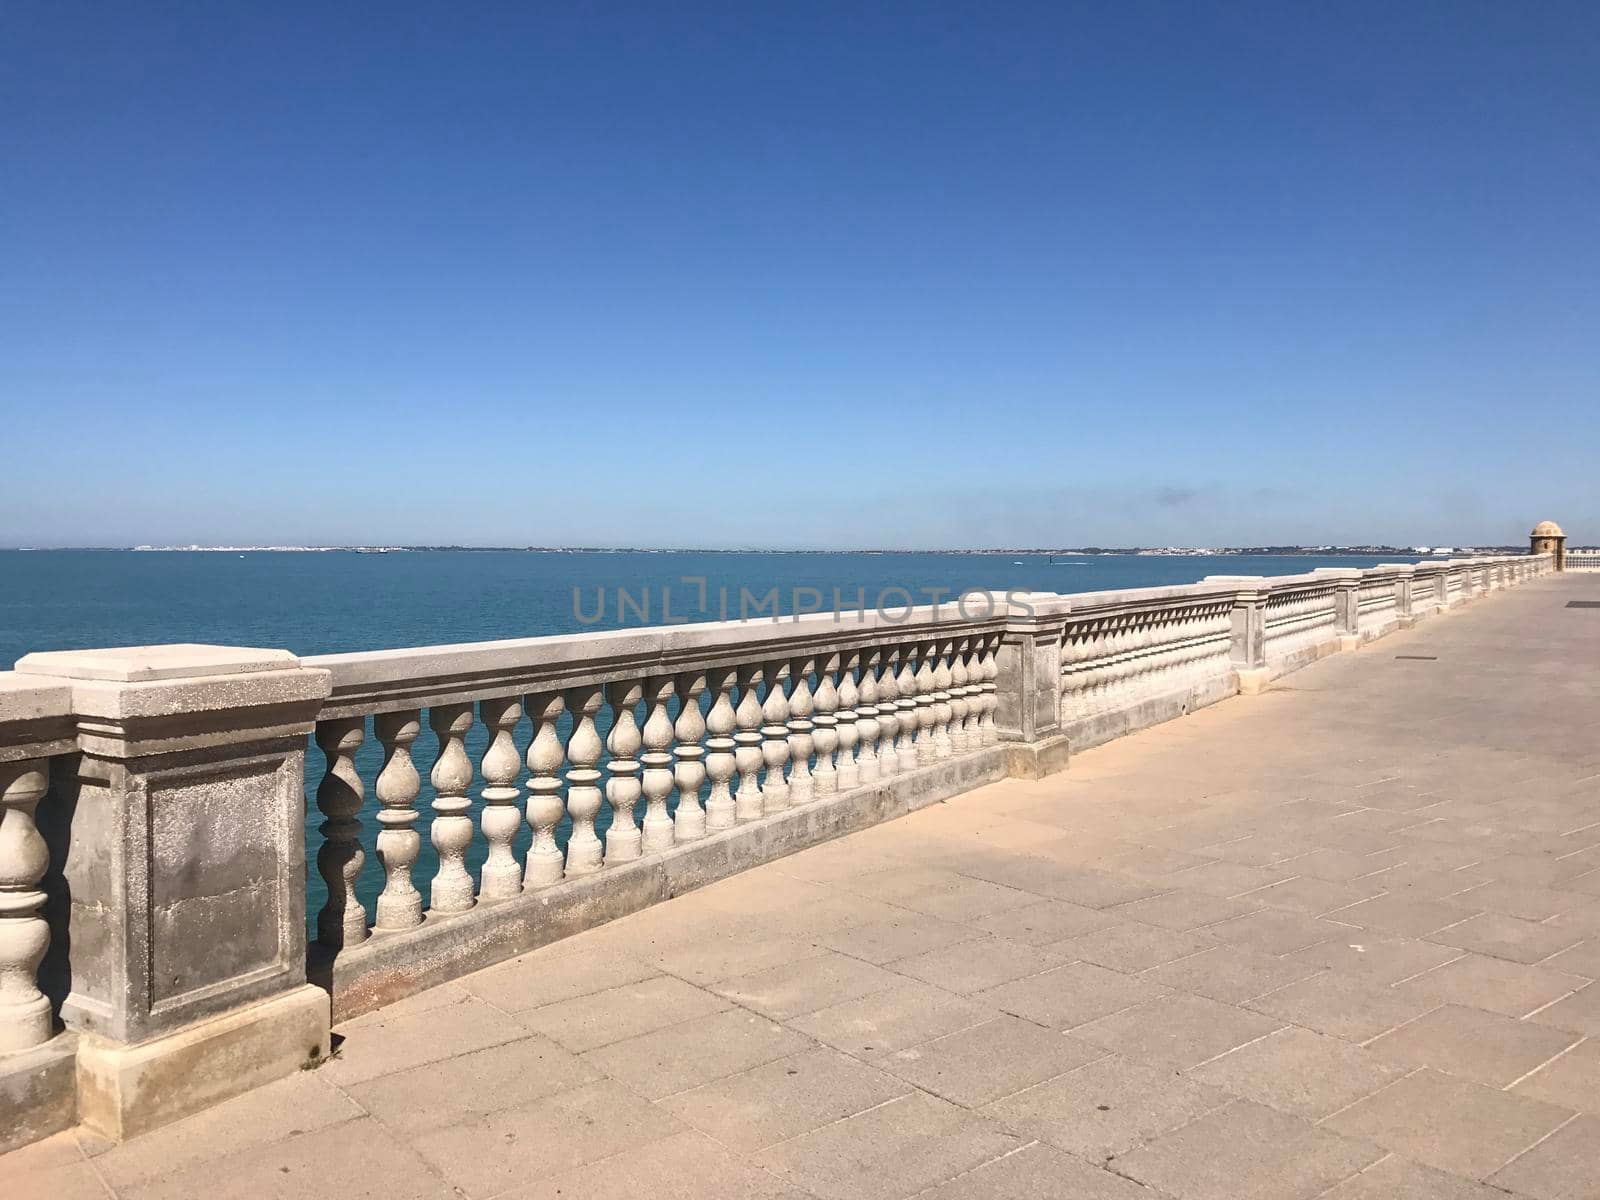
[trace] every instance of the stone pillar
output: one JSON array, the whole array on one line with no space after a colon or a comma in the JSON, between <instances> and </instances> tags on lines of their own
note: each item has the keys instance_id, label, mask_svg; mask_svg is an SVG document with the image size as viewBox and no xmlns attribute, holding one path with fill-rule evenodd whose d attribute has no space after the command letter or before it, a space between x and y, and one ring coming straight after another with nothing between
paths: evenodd
<instances>
[{"instance_id":1,"label":"stone pillar","mask_svg":"<svg viewBox=\"0 0 1600 1200\"><path fill-rule=\"evenodd\" d=\"M1335 608L1337 616L1336 624L1339 651L1356 650L1361 644L1359 600L1359 589L1362 578L1362 571L1356 568L1315 568L1312 573L1316 575L1331 578L1335 581Z\"/></svg>"},{"instance_id":2,"label":"stone pillar","mask_svg":"<svg viewBox=\"0 0 1600 1200\"><path fill-rule=\"evenodd\" d=\"M1232 612L1230 655L1240 695L1254 695L1263 690L1269 679L1266 661L1265 612L1268 590L1263 576L1219 576L1207 576L1202 582L1237 584Z\"/></svg>"},{"instance_id":3,"label":"stone pillar","mask_svg":"<svg viewBox=\"0 0 1600 1200\"><path fill-rule=\"evenodd\" d=\"M330 672L305 668L287 651L196 645L30 654L17 663L17 674L69 688L77 754L57 760L51 798L71 813L63 866L71 977L60 1015L79 1036L77 1067L80 1121L116 1140L191 1113L319 1061L329 1048L329 998L305 979L304 751L319 708L331 689Z\"/></svg>"},{"instance_id":4,"label":"stone pillar","mask_svg":"<svg viewBox=\"0 0 1600 1200\"><path fill-rule=\"evenodd\" d=\"M1377 569L1392 574L1395 581L1396 613L1397 623L1400 628L1409 628L1414 624L1412 587L1416 568L1411 564L1379 564Z\"/></svg>"},{"instance_id":5,"label":"stone pillar","mask_svg":"<svg viewBox=\"0 0 1600 1200\"><path fill-rule=\"evenodd\" d=\"M39 969L51 944L50 910L61 897L52 895L51 846L46 836L64 816L49 786L53 756L68 754L75 748L70 718L70 687L0 671L0 1154L71 1126L77 1119L74 1034L57 1032L51 1000L40 987Z\"/></svg>"},{"instance_id":6,"label":"stone pillar","mask_svg":"<svg viewBox=\"0 0 1600 1200\"><path fill-rule=\"evenodd\" d=\"M1036 779L1066 768L1069 748L1060 723L1061 650L1068 608L1057 596L1041 593L1013 593L1010 598L1010 615L998 648L994 719L1000 743L1006 747L1009 775Z\"/></svg>"},{"instance_id":7,"label":"stone pillar","mask_svg":"<svg viewBox=\"0 0 1600 1200\"><path fill-rule=\"evenodd\" d=\"M1442 607L1443 565L1437 561L1415 564L1411 589L1411 615L1414 623L1432 614Z\"/></svg>"}]
</instances>

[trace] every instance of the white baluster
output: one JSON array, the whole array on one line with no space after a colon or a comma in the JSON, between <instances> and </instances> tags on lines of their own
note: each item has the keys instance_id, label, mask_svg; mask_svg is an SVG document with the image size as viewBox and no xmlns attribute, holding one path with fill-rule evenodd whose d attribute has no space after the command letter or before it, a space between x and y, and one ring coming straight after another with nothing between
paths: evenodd
<instances>
[{"instance_id":1,"label":"white baluster","mask_svg":"<svg viewBox=\"0 0 1600 1200\"><path fill-rule=\"evenodd\" d=\"M864 785L875 783L880 777L877 743L882 729L878 719L878 688L876 676L881 650L872 648L862 652L860 680L856 708L858 716L859 751L857 757L859 780Z\"/></svg>"},{"instance_id":2,"label":"white baluster","mask_svg":"<svg viewBox=\"0 0 1600 1200\"><path fill-rule=\"evenodd\" d=\"M479 701L479 716L491 732L491 739L479 766L487 785L482 790L484 805L479 821L489 848L480 875L479 900L489 902L514 898L522 892L522 869L515 858L513 843L523 821L516 805L520 793L516 783L522 765L513 734L522 714L521 697L503 697Z\"/></svg>"},{"instance_id":3,"label":"white baluster","mask_svg":"<svg viewBox=\"0 0 1600 1200\"><path fill-rule=\"evenodd\" d=\"M910 643L899 648L900 665L897 677L897 691L896 710L898 722L898 735L896 741L896 752L899 771L903 773L917 769L918 761L915 739L919 724L916 710L918 690L915 661L916 647Z\"/></svg>"},{"instance_id":4,"label":"white baluster","mask_svg":"<svg viewBox=\"0 0 1600 1200\"><path fill-rule=\"evenodd\" d=\"M604 749L593 719L603 702L601 685L591 684L569 689L566 694L566 705L573 718L573 729L568 741L567 808L572 824L567 850L566 874L570 877L595 873L602 868L602 846L595 828L595 820L600 811L602 798L598 783L602 774L596 767Z\"/></svg>"},{"instance_id":5,"label":"white baluster","mask_svg":"<svg viewBox=\"0 0 1600 1200\"><path fill-rule=\"evenodd\" d=\"M937 653L937 645L933 641L919 644L919 663L915 676L916 689L915 714L917 726L914 742L915 753L918 766L930 766L938 755L934 743L934 732L936 721L935 672L933 661Z\"/></svg>"},{"instance_id":6,"label":"white baluster","mask_svg":"<svg viewBox=\"0 0 1600 1200\"><path fill-rule=\"evenodd\" d=\"M762 709L757 686L762 672L758 665L748 664L738 667L739 702L735 710L735 721L738 732L734 735L736 763L739 779L735 803L735 817L737 821L758 820L763 814L763 800L760 790L760 771L764 761L761 742Z\"/></svg>"},{"instance_id":7,"label":"white baluster","mask_svg":"<svg viewBox=\"0 0 1600 1200\"><path fill-rule=\"evenodd\" d=\"M645 751L640 757L643 765L642 788L647 805L642 832L642 847L645 854L659 853L671 848L674 843L674 825L668 810L668 799L673 787L673 755L669 751L673 738L673 725L668 713L668 703L674 692L674 680L669 676L653 676L646 680L645 690L649 713L642 731L642 741Z\"/></svg>"},{"instance_id":8,"label":"white baluster","mask_svg":"<svg viewBox=\"0 0 1600 1200\"><path fill-rule=\"evenodd\" d=\"M375 792L382 807L377 816L381 829L376 840L377 855L386 876L383 889L377 900L375 928L382 931L409 929L422 922L422 899L410 875L420 851L420 837L414 827L419 815L413 804L420 791L420 778L411 759L410 748L421 731L419 710L381 713L375 719L375 732L384 750L385 762L376 782Z\"/></svg>"},{"instance_id":9,"label":"white baluster","mask_svg":"<svg viewBox=\"0 0 1600 1200\"><path fill-rule=\"evenodd\" d=\"M326 886L327 899L317 918L318 942L336 948L360 944L368 935L366 911L356 895L355 882L364 867L365 855L360 840L364 787L353 758L365 738L365 718L355 717L318 722L315 739L326 760L325 773L316 791L317 806L326 818L319 828L324 840L317 856L318 870Z\"/></svg>"},{"instance_id":10,"label":"white baluster","mask_svg":"<svg viewBox=\"0 0 1600 1200\"><path fill-rule=\"evenodd\" d=\"M705 750L700 743L707 729L699 704L699 698L706 686L705 673L685 672L675 678L675 687L680 709L674 728L676 743L674 747L674 782L679 796L674 816L674 841L683 842L698 839L706 833L706 819L698 792L706 777Z\"/></svg>"},{"instance_id":11,"label":"white baluster","mask_svg":"<svg viewBox=\"0 0 1600 1200\"><path fill-rule=\"evenodd\" d=\"M556 725L565 706L560 692L543 692L528 696L525 702L526 710L535 724L535 733L526 755L530 778L527 786L526 819L533 832L525 873L525 886L532 888L550 886L563 878L563 856L556 838L556 829L565 815L559 772L566 755Z\"/></svg>"},{"instance_id":12,"label":"white baluster","mask_svg":"<svg viewBox=\"0 0 1600 1200\"><path fill-rule=\"evenodd\" d=\"M635 756L640 750L642 739L636 717L636 707L643 694L642 683L636 679L609 683L605 689L612 709L613 721L605 743L608 751L606 797L611 809L611 823L605 837L604 857L607 865L637 860L642 854L642 834L635 821L634 809L643 791L639 777L641 766Z\"/></svg>"},{"instance_id":13,"label":"white baluster","mask_svg":"<svg viewBox=\"0 0 1600 1200\"><path fill-rule=\"evenodd\" d=\"M48 792L48 761L41 758L0 763L0 1053L23 1050L49 1041L53 1032L51 1003L37 986L37 972L50 943L50 930L42 912L47 898L41 884L49 865L49 850L35 823L36 807Z\"/></svg>"},{"instance_id":14,"label":"white baluster","mask_svg":"<svg viewBox=\"0 0 1600 1200\"><path fill-rule=\"evenodd\" d=\"M1082 714L1087 717L1095 715L1104 710L1104 693L1106 674L1106 658L1110 651L1108 622L1102 619L1091 622L1087 627L1085 657L1085 668L1083 672L1082 699Z\"/></svg>"},{"instance_id":15,"label":"white baluster","mask_svg":"<svg viewBox=\"0 0 1600 1200\"><path fill-rule=\"evenodd\" d=\"M707 831L715 831L733 827L736 822L736 805L728 784L736 770L735 741L730 735L738 723L730 697L736 674L733 668L719 667L708 672L709 685L714 695L714 701L706 719L708 731L706 767L711 783L711 791L705 806Z\"/></svg>"},{"instance_id":16,"label":"white baluster","mask_svg":"<svg viewBox=\"0 0 1600 1200\"><path fill-rule=\"evenodd\" d=\"M997 650L1001 634L992 634L985 640L982 659L983 680L981 684L983 711L979 726L982 744L986 746L998 744L999 736L994 716L997 706L997 683L998 675Z\"/></svg>"},{"instance_id":17,"label":"white baluster","mask_svg":"<svg viewBox=\"0 0 1600 1200\"><path fill-rule=\"evenodd\" d=\"M950 683L947 689L950 697L949 743L953 754L961 754L973 748L969 740L966 724L970 710L968 699L968 671L965 660L967 656L970 639L962 638L956 642L950 665Z\"/></svg>"},{"instance_id":18,"label":"white baluster","mask_svg":"<svg viewBox=\"0 0 1600 1200\"><path fill-rule=\"evenodd\" d=\"M935 645L935 659L932 678L934 687L932 711L934 720L930 739L936 759L946 759L952 756L953 748L949 728L953 715L952 697L949 689L953 678L949 661L953 651L953 642L949 639L943 639Z\"/></svg>"},{"instance_id":19,"label":"white baluster","mask_svg":"<svg viewBox=\"0 0 1600 1200\"><path fill-rule=\"evenodd\" d=\"M878 759L878 773L880 778L890 778L899 772L899 761L895 746L900 727L897 702L899 694L896 678L896 663L898 651L895 647L881 647L878 652L882 665L877 683Z\"/></svg>"},{"instance_id":20,"label":"white baluster","mask_svg":"<svg viewBox=\"0 0 1600 1200\"><path fill-rule=\"evenodd\" d=\"M816 757L814 772L816 794L820 797L836 794L838 788L838 777L834 762L834 753L838 745L837 722L838 693L833 679L838 663L838 655L824 655L818 662L818 684L815 697L815 726L813 741Z\"/></svg>"},{"instance_id":21,"label":"white baluster","mask_svg":"<svg viewBox=\"0 0 1600 1200\"><path fill-rule=\"evenodd\" d=\"M789 809L791 802L788 784L783 770L790 753L787 725L789 706L782 679L787 666L781 659L764 663L763 676L766 682L766 695L762 708L761 735L765 775L762 787L763 809L769 814Z\"/></svg>"},{"instance_id":22,"label":"white baluster","mask_svg":"<svg viewBox=\"0 0 1600 1200\"><path fill-rule=\"evenodd\" d=\"M808 768L813 748L813 723L809 720L814 703L809 681L812 665L812 659L803 657L790 660L791 691L789 698L790 717L788 721L790 757L789 793L792 806L802 805L812 800L815 793L814 780Z\"/></svg>"},{"instance_id":23,"label":"white baluster","mask_svg":"<svg viewBox=\"0 0 1600 1200\"><path fill-rule=\"evenodd\" d=\"M436 705L429 710L429 722L438 741L438 752L429 778L436 795L432 805L435 814L430 827L430 837L439 861L431 886L429 909L434 914L460 913L471 909L475 903L473 881L466 868L465 857L473 836L470 796L466 793L473 779L472 765L463 741L474 720L471 704Z\"/></svg>"},{"instance_id":24,"label":"white baluster","mask_svg":"<svg viewBox=\"0 0 1600 1200\"><path fill-rule=\"evenodd\" d=\"M836 758L837 786L841 793L859 786L861 773L856 758L856 746L859 740L858 715L856 708L859 695L854 676L860 657L856 652L842 656L837 708L835 715L838 750Z\"/></svg>"}]
</instances>

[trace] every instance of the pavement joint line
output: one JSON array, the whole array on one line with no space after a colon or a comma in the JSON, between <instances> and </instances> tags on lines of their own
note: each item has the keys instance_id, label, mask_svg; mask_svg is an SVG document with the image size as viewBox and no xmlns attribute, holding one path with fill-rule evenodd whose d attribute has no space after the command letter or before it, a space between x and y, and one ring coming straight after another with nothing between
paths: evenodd
<instances>
[{"instance_id":1,"label":"pavement joint line","mask_svg":"<svg viewBox=\"0 0 1600 1200\"><path fill-rule=\"evenodd\" d=\"M1353 1174L1337 1181L1315 1195L1309 1200L1322 1200L1351 1180L1361 1177L1396 1156L1395 1152L1387 1150L1375 1161L1360 1169Z\"/></svg>"},{"instance_id":2,"label":"pavement joint line","mask_svg":"<svg viewBox=\"0 0 1600 1200\"><path fill-rule=\"evenodd\" d=\"M1392 1080L1367 1095L1358 1098L1338 1109L1312 1121L1312 1126L1320 1126L1358 1105L1374 1098L1425 1070L1433 1069L1425 1066L1419 1066Z\"/></svg>"},{"instance_id":3,"label":"pavement joint line","mask_svg":"<svg viewBox=\"0 0 1600 1200\"><path fill-rule=\"evenodd\" d=\"M1395 980L1388 984L1388 988L1394 988L1422 977L1450 965L1467 957L1471 952L1463 950L1453 958L1400 979Z\"/></svg>"},{"instance_id":4,"label":"pavement joint line","mask_svg":"<svg viewBox=\"0 0 1600 1200\"><path fill-rule=\"evenodd\" d=\"M903 1093L841 1117L836 1118L823 1124L768 1144L761 1149L766 1151L828 1129L865 1114L882 1109L909 1099L918 1094L929 1096L943 1103L950 1104L967 1112L973 1111L906 1081L901 1080L910 1090Z\"/></svg>"},{"instance_id":5,"label":"pavement joint line","mask_svg":"<svg viewBox=\"0 0 1600 1200\"><path fill-rule=\"evenodd\" d=\"M72 1137L81 1162L87 1166L95 1180L110 1200L118 1200L118 1193L115 1187L109 1182L100 1166L94 1161L96 1156L87 1154L80 1139L76 1136L78 1127L74 1127L70 1133Z\"/></svg>"},{"instance_id":6,"label":"pavement joint line","mask_svg":"<svg viewBox=\"0 0 1600 1200\"><path fill-rule=\"evenodd\" d=\"M1285 879L1263 884L1245 891L1228 896L1227 899L1240 899L1285 883L1293 882L1304 878L1316 878L1302 875L1295 875Z\"/></svg>"},{"instance_id":7,"label":"pavement joint line","mask_svg":"<svg viewBox=\"0 0 1600 1200\"><path fill-rule=\"evenodd\" d=\"M1485 1178L1489 1178L1508 1167L1517 1160L1526 1155L1551 1138L1583 1115L1579 1112L1573 1112L1568 1118L1503 1163L1493 1171L1488 1173Z\"/></svg>"},{"instance_id":8,"label":"pavement joint line","mask_svg":"<svg viewBox=\"0 0 1600 1200\"><path fill-rule=\"evenodd\" d=\"M1394 1033L1427 1016L1438 1011L1446 1005L1440 1004L1429 1009L1359 1043L1359 1047L1366 1048L1379 1039Z\"/></svg>"},{"instance_id":9,"label":"pavement joint line","mask_svg":"<svg viewBox=\"0 0 1600 1200\"><path fill-rule=\"evenodd\" d=\"M925 1196L951 1183L986 1167L1002 1161L1033 1147L1044 1144L1038 1139L1032 1139L993 1158L984 1161L928 1186L911 1195L907 1200L914 1200L918 1197Z\"/></svg>"},{"instance_id":10,"label":"pavement joint line","mask_svg":"<svg viewBox=\"0 0 1600 1200\"><path fill-rule=\"evenodd\" d=\"M1430 931L1422 936L1424 940L1435 935L1458 927L1474 919L1483 913L1475 913L1464 917L1460 920L1445 925Z\"/></svg>"},{"instance_id":11,"label":"pavement joint line","mask_svg":"<svg viewBox=\"0 0 1600 1200\"><path fill-rule=\"evenodd\" d=\"M1522 1075L1506 1084L1501 1090L1509 1092L1517 1085L1530 1078L1589 1041L1589 1036L1581 1035L1574 1042L1559 1052Z\"/></svg>"},{"instance_id":12,"label":"pavement joint line","mask_svg":"<svg viewBox=\"0 0 1600 1200\"><path fill-rule=\"evenodd\" d=\"M1285 1023L1277 1028L1202 1061L1185 1068L1185 1072L1191 1071L1217 1061L1245 1048L1257 1044L1277 1035L1287 1029L1297 1027L1290 1023Z\"/></svg>"},{"instance_id":13,"label":"pavement joint line","mask_svg":"<svg viewBox=\"0 0 1600 1200\"><path fill-rule=\"evenodd\" d=\"M1597 985L1592 981L1586 983L1581 987L1571 989L1565 994L1535 1008L1522 1016L1519 1020L1526 1020L1548 1009L1570 997Z\"/></svg>"},{"instance_id":14,"label":"pavement joint line","mask_svg":"<svg viewBox=\"0 0 1600 1200\"><path fill-rule=\"evenodd\" d=\"M1200 949L1133 972L1126 972L1120 971L1117 973L1135 977L1140 976L1149 971L1198 957L1228 943L1219 942L1215 945L1207 946ZM1117 968L1105 967L1102 969L1115 970ZM1102 964L1093 963L1090 965L1102 966Z\"/></svg>"},{"instance_id":15,"label":"pavement joint line","mask_svg":"<svg viewBox=\"0 0 1600 1200\"><path fill-rule=\"evenodd\" d=\"M1588 939L1581 937L1576 941L1536 961L1531 965L1543 966L1551 960L1583 943ZM1551 917L1545 922L1538 922L1542 925L1555 918Z\"/></svg>"},{"instance_id":16,"label":"pavement joint line","mask_svg":"<svg viewBox=\"0 0 1600 1200\"><path fill-rule=\"evenodd\" d=\"M1156 999L1160 999L1164 997L1155 997L1150 999L1138 1001L1134 1003L1097 1016L1064 1029L1060 1031L1064 1037L1097 1021L1108 1017L1122 1014L1151 1003ZM1113 1052L1108 1050L1102 1057L1108 1056ZM1086 1062L1083 1066L1091 1065ZM1074 1071L1080 1068L1073 1068ZM1039 1085L1029 1085L1033 1087ZM1093 966L1098 964L1089 964ZM1172 989L1175 991L1179 989ZM1093 1061L1099 1061L1098 1059Z\"/></svg>"}]
</instances>

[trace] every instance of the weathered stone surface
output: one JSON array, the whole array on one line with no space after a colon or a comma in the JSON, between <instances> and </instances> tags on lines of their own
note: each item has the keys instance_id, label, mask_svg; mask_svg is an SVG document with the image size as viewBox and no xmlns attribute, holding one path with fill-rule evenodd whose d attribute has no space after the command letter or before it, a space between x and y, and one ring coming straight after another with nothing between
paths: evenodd
<instances>
[{"instance_id":1,"label":"weathered stone surface","mask_svg":"<svg viewBox=\"0 0 1600 1200\"><path fill-rule=\"evenodd\" d=\"M118 1141L166 1124L249 1089L324 1062L330 1051L327 996L317 988L304 987L190 1026L181 1031L127 1047L89 1035L80 1038L77 1057L79 1120L96 1132Z\"/></svg>"},{"instance_id":2,"label":"weathered stone surface","mask_svg":"<svg viewBox=\"0 0 1600 1200\"><path fill-rule=\"evenodd\" d=\"M78 1117L76 1077L77 1038L70 1034L64 1034L43 1045L0 1056L0 1156L76 1124Z\"/></svg>"},{"instance_id":3,"label":"weathered stone surface","mask_svg":"<svg viewBox=\"0 0 1600 1200\"><path fill-rule=\"evenodd\" d=\"M18 674L54 676L67 679L124 682L143 682L180 678L189 679L280 670L295 670L300 661L288 650L182 643L117 648L29 653L17 663Z\"/></svg>"}]
</instances>

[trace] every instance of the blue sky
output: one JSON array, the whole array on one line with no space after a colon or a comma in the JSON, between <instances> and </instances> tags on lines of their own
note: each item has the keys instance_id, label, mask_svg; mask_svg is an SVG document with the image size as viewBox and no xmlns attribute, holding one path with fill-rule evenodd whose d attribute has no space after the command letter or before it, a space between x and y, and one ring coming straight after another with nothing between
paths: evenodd
<instances>
[{"instance_id":1,"label":"blue sky","mask_svg":"<svg viewBox=\"0 0 1600 1200\"><path fill-rule=\"evenodd\" d=\"M269 541L810 547L1521 540L1534 519L1556 517L1577 540L1600 541L1600 5L1447 3L586 5L6 4L0 57L0 544Z\"/></svg>"}]
</instances>

